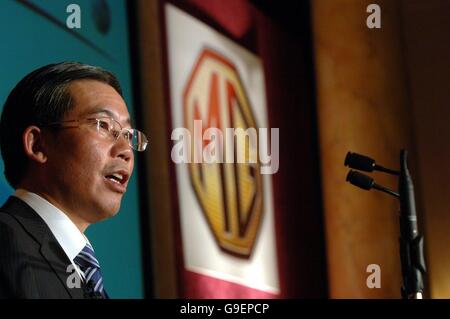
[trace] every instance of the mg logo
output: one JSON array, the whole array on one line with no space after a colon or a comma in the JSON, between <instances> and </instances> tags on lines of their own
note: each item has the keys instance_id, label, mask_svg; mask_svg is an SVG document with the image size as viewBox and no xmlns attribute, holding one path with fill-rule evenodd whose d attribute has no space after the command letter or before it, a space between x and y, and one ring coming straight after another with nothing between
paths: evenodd
<instances>
[{"instance_id":1,"label":"mg logo","mask_svg":"<svg viewBox=\"0 0 450 319\"><path fill-rule=\"evenodd\" d=\"M250 257L261 223L263 207L262 180L259 161L206 163L190 160L189 167L190 180L197 198L210 229L219 247L226 252L235 255L246 258ZM194 141L191 151L195 158L202 158L201 154L205 141L202 137L206 129L215 128L223 131L230 127L242 132L257 128L251 105L237 70L233 63L225 57L209 49L204 49L200 54L191 72L183 93L184 126L191 132L198 132L193 136ZM225 152L218 157L227 157L243 154L246 159L254 158L257 151L255 144L250 142L250 134L234 134L231 136L227 135L224 139L230 139L234 141L214 141L221 146L226 145L227 147L217 147L216 152ZM194 127L202 122L199 133Z\"/></svg>"}]
</instances>

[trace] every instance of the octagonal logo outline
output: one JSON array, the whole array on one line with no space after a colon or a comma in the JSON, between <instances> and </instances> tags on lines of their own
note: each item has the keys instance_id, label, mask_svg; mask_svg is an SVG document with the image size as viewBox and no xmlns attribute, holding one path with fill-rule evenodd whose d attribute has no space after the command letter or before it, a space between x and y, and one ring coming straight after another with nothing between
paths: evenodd
<instances>
[{"instance_id":1,"label":"octagonal logo outline","mask_svg":"<svg viewBox=\"0 0 450 319\"><path fill-rule=\"evenodd\" d=\"M247 229L249 224L252 223L251 232L248 239L249 244L243 247L239 247L233 246L233 242L225 238L230 236L229 232L218 232L214 223L210 220L211 215L206 206L199 191L199 185L196 183L194 173L196 164L202 170L201 165L233 165L236 174L236 165L250 165L248 164L227 163L219 164L189 163L189 179L197 201L201 208L202 214L206 221L209 229L213 236L217 245L222 251L240 258L250 258L258 239L261 229L264 211L263 180L260 171L260 164L257 158L257 162L252 169L254 171L255 183L255 191L251 206L255 212L248 213L245 229ZM183 90L182 100L183 118L185 127L192 132L192 125L187 125L190 119L193 123L193 118L188 119L188 114L187 110L189 105L186 100L195 79L195 75L207 59L213 59L220 63L234 72L236 81L240 87L241 97L247 102L243 104L249 108L242 113L243 117L246 122L247 128L252 127L257 130L258 128L251 104L242 81L239 73L235 65L223 55L208 47L204 47L199 53L195 62L190 70L186 83ZM235 199L240 198L238 182L235 191ZM241 217L238 213L237 219L240 226ZM222 187L222 193L227 187ZM240 102L238 107L243 107ZM238 201L235 206L240 206ZM252 125L247 125L250 121ZM225 206L225 200L222 205ZM239 233L241 229L239 225ZM222 186L224 185L222 179ZM260 142L258 137L258 143Z\"/></svg>"}]
</instances>

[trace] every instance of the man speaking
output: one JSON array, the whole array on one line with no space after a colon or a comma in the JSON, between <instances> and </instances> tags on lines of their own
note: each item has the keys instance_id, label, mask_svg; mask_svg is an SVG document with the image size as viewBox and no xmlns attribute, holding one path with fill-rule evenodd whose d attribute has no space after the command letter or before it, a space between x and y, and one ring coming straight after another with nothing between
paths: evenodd
<instances>
[{"instance_id":1,"label":"man speaking","mask_svg":"<svg viewBox=\"0 0 450 319\"><path fill-rule=\"evenodd\" d=\"M83 233L89 225L114 216L118 211L134 166L133 150L144 151L147 145L147 138L143 133L131 127L130 116L123 98L119 82L113 74L100 68L75 62L66 62L45 66L30 73L17 84L6 100L0 122L0 146L5 168L5 176L15 192L0 209L0 298L108 298L107 283L103 282L100 265L95 255L94 249Z\"/></svg>"}]
</instances>

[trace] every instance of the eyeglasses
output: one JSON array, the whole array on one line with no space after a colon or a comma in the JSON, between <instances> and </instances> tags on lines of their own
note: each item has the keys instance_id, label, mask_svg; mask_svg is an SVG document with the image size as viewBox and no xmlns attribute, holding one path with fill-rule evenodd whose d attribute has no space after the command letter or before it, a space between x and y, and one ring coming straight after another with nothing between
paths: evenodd
<instances>
[{"instance_id":1,"label":"eyeglasses","mask_svg":"<svg viewBox=\"0 0 450 319\"><path fill-rule=\"evenodd\" d=\"M139 130L127 128L123 128L119 122L114 119L110 117L104 117L100 118L90 118L75 120L69 120L51 123L44 126L61 126L61 124L70 123L78 123L78 125L85 124L95 124L97 132L102 136L107 137L111 137L116 141L122 135L128 143L132 149L136 150L141 152L145 150L148 144L148 140L145 134Z\"/></svg>"}]
</instances>

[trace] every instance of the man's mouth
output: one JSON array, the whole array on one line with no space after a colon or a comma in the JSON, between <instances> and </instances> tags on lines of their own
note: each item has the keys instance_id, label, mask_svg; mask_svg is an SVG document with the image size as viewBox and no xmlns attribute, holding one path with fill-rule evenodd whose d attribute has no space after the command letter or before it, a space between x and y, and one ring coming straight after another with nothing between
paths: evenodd
<instances>
[{"instance_id":1,"label":"man's mouth","mask_svg":"<svg viewBox=\"0 0 450 319\"><path fill-rule=\"evenodd\" d=\"M128 180L129 180L129 175L128 171L124 170L120 170L112 172L109 174L105 175L105 178L111 183L109 183L114 189L115 190L122 193L125 192Z\"/></svg>"}]
</instances>

